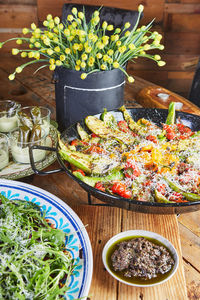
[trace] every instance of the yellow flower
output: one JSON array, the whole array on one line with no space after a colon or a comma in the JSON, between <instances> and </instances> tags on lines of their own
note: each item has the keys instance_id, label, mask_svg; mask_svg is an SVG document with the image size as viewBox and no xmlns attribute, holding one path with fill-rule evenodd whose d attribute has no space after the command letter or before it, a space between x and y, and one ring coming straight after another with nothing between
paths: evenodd
<instances>
[{"instance_id":1,"label":"yellow flower","mask_svg":"<svg viewBox=\"0 0 200 300\"><path fill-rule=\"evenodd\" d=\"M128 46L130 50L134 50L136 48L134 44L129 44L129 46Z\"/></svg>"},{"instance_id":2,"label":"yellow flower","mask_svg":"<svg viewBox=\"0 0 200 300\"><path fill-rule=\"evenodd\" d=\"M114 52L112 49L109 49L107 53L108 55L112 56Z\"/></svg>"},{"instance_id":3,"label":"yellow flower","mask_svg":"<svg viewBox=\"0 0 200 300\"><path fill-rule=\"evenodd\" d=\"M16 44L21 45L22 44L22 40L18 39L17 41L16 39Z\"/></svg>"},{"instance_id":4,"label":"yellow flower","mask_svg":"<svg viewBox=\"0 0 200 300\"><path fill-rule=\"evenodd\" d=\"M127 29L132 25L128 22L126 22L124 26L125 29Z\"/></svg>"},{"instance_id":5,"label":"yellow flower","mask_svg":"<svg viewBox=\"0 0 200 300\"><path fill-rule=\"evenodd\" d=\"M107 45L109 40L109 36L106 36L106 35L102 37L103 44L106 45Z\"/></svg>"},{"instance_id":6,"label":"yellow flower","mask_svg":"<svg viewBox=\"0 0 200 300\"><path fill-rule=\"evenodd\" d=\"M49 23L46 19L43 23L44 26L47 27L48 27Z\"/></svg>"},{"instance_id":7,"label":"yellow flower","mask_svg":"<svg viewBox=\"0 0 200 300\"><path fill-rule=\"evenodd\" d=\"M32 51L28 53L28 57L31 58L35 57L34 56L34 52Z\"/></svg>"},{"instance_id":8,"label":"yellow flower","mask_svg":"<svg viewBox=\"0 0 200 300\"><path fill-rule=\"evenodd\" d=\"M14 80L15 79L15 75L13 74L11 74L8 76L9 80Z\"/></svg>"},{"instance_id":9,"label":"yellow flower","mask_svg":"<svg viewBox=\"0 0 200 300\"><path fill-rule=\"evenodd\" d=\"M83 12L78 12L78 16L82 21L84 19L84 15Z\"/></svg>"},{"instance_id":10,"label":"yellow flower","mask_svg":"<svg viewBox=\"0 0 200 300\"><path fill-rule=\"evenodd\" d=\"M40 48L41 46L42 45L38 42L37 42L34 44L36 48Z\"/></svg>"},{"instance_id":11,"label":"yellow flower","mask_svg":"<svg viewBox=\"0 0 200 300\"><path fill-rule=\"evenodd\" d=\"M50 46L50 42L49 38L46 37L46 39L45 37L43 41L46 46Z\"/></svg>"},{"instance_id":12,"label":"yellow flower","mask_svg":"<svg viewBox=\"0 0 200 300\"><path fill-rule=\"evenodd\" d=\"M77 60L76 63L79 67L81 63L81 60Z\"/></svg>"},{"instance_id":13,"label":"yellow flower","mask_svg":"<svg viewBox=\"0 0 200 300\"><path fill-rule=\"evenodd\" d=\"M109 57L108 55L103 55L103 59L105 62L108 61Z\"/></svg>"},{"instance_id":14,"label":"yellow flower","mask_svg":"<svg viewBox=\"0 0 200 300\"><path fill-rule=\"evenodd\" d=\"M105 31L106 29L108 25L108 24L105 20L102 25L102 27Z\"/></svg>"},{"instance_id":15,"label":"yellow flower","mask_svg":"<svg viewBox=\"0 0 200 300\"><path fill-rule=\"evenodd\" d=\"M64 56L66 55L61 55L60 57L60 61L64 61L66 57Z\"/></svg>"},{"instance_id":16,"label":"yellow flower","mask_svg":"<svg viewBox=\"0 0 200 300\"><path fill-rule=\"evenodd\" d=\"M73 15L68 15L67 20L70 22L72 22L74 18Z\"/></svg>"},{"instance_id":17,"label":"yellow flower","mask_svg":"<svg viewBox=\"0 0 200 300\"><path fill-rule=\"evenodd\" d=\"M25 52L21 52L21 57L23 58L27 57L27 53Z\"/></svg>"},{"instance_id":18,"label":"yellow flower","mask_svg":"<svg viewBox=\"0 0 200 300\"><path fill-rule=\"evenodd\" d=\"M64 27L62 23L61 22L58 26L59 30L63 30Z\"/></svg>"},{"instance_id":19,"label":"yellow flower","mask_svg":"<svg viewBox=\"0 0 200 300\"><path fill-rule=\"evenodd\" d=\"M67 37L68 41L72 41L74 38L74 36L71 36Z\"/></svg>"},{"instance_id":20,"label":"yellow flower","mask_svg":"<svg viewBox=\"0 0 200 300\"><path fill-rule=\"evenodd\" d=\"M50 58L49 63L53 65L54 63L55 65L55 59L51 59Z\"/></svg>"},{"instance_id":21,"label":"yellow flower","mask_svg":"<svg viewBox=\"0 0 200 300\"><path fill-rule=\"evenodd\" d=\"M126 50L126 46L124 45L120 47L119 46L118 50L120 53L124 53Z\"/></svg>"},{"instance_id":22,"label":"yellow flower","mask_svg":"<svg viewBox=\"0 0 200 300\"><path fill-rule=\"evenodd\" d=\"M22 67L17 67L15 71L17 72L15 73L21 73L23 69Z\"/></svg>"},{"instance_id":23,"label":"yellow flower","mask_svg":"<svg viewBox=\"0 0 200 300\"><path fill-rule=\"evenodd\" d=\"M129 30L127 30L124 35L125 36L129 36L131 34Z\"/></svg>"},{"instance_id":24,"label":"yellow flower","mask_svg":"<svg viewBox=\"0 0 200 300\"><path fill-rule=\"evenodd\" d=\"M55 35L51 32L48 32L47 34L50 39L52 39L54 36Z\"/></svg>"},{"instance_id":25,"label":"yellow flower","mask_svg":"<svg viewBox=\"0 0 200 300\"><path fill-rule=\"evenodd\" d=\"M108 25L107 28L108 31L112 31L114 29L113 25Z\"/></svg>"},{"instance_id":26,"label":"yellow flower","mask_svg":"<svg viewBox=\"0 0 200 300\"><path fill-rule=\"evenodd\" d=\"M95 16L97 17L94 17L91 21L92 24L96 26L99 22L100 20L99 16Z\"/></svg>"},{"instance_id":27,"label":"yellow flower","mask_svg":"<svg viewBox=\"0 0 200 300\"><path fill-rule=\"evenodd\" d=\"M163 66L167 63L165 62L160 60L160 61L157 62L158 66Z\"/></svg>"},{"instance_id":28,"label":"yellow flower","mask_svg":"<svg viewBox=\"0 0 200 300\"><path fill-rule=\"evenodd\" d=\"M34 30L37 28L35 23L32 23L31 25L31 29Z\"/></svg>"},{"instance_id":29,"label":"yellow flower","mask_svg":"<svg viewBox=\"0 0 200 300\"><path fill-rule=\"evenodd\" d=\"M115 31L115 33L120 33L121 31L121 29L120 28L116 28Z\"/></svg>"},{"instance_id":30,"label":"yellow flower","mask_svg":"<svg viewBox=\"0 0 200 300\"><path fill-rule=\"evenodd\" d=\"M57 66L61 66L62 64L63 63L59 60L56 60L56 64Z\"/></svg>"},{"instance_id":31,"label":"yellow flower","mask_svg":"<svg viewBox=\"0 0 200 300\"><path fill-rule=\"evenodd\" d=\"M102 42L98 41L96 44L97 48L102 49L104 48L104 44Z\"/></svg>"},{"instance_id":32,"label":"yellow flower","mask_svg":"<svg viewBox=\"0 0 200 300\"><path fill-rule=\"evenodd\" d=\"M119 35L111 35L111 41L118 41L119 39Z\"/></svg>"},{"instance_id":33,"label":"yellow flower","mask_svg":"<svg viewBox=\"0 0 200 300\"><path fill-rule=\"evenodd\" d=\"M147 51L152 47L148 44L145 44L143 48L144 48L145 51Z\"/></svg>"},{"instance_id":34,"label":"yellow flower","mask_svg":"<svg viewBox=\"0 0 200 300\"><path fill-rule=\"evenodd\" d=\"M92 51L92 47L88 46L90 47L86 47L85 50L86 53L90 53Z\"/></svg>"},{"instance_id":35,"label":"yellow flower","mask_svg":"<svg viewBox=\"0 0 200 300\"><path fill-rule=\"evenodd\" d=\"M73 7L72 10L73 15L75 15L76 16L78 12L76 7Z\"/></svg>"},{"instance_id":36,"label":"yellow flower","mask_svg":"<svg viewBox=\"0 0 200 300\"><path fill-rule=\"evenodd\" d=\"M91 56L89 59L89 62L94 64L95 60L95 58Z\"/></svg>"},{"instance_id":37,"label":"yellow flower","mask_svg":"<svg viewBox=\"0 0 200 300\"><path fill-rule=\"evenodd\" d=\"M29 48L31 48L31 49L35 47L31 44L29 44Z\"/></svg>"},{"instance_id":38,"label":"yellow flower","mask_svg":"<svg viewBox=\"0 0 200 300\"><path fill-rule=\"evenodd\" d=\"M70 36L70 30L69 29L65 29L64 32L64 33L66 36Z\"/></svg>"},{"instance_id":39,"label":"yellow flower","mask_svg":"<svg viewBox=\"0 0 200 300\"><path fill-rule=\"evenodd\" d=\"M113 63L113 59L110 57L109 56L108 63L111 64Z\"/></svg>"},{"instance_id":40,"label":"yellow flower","mask_svg":"<svg viewBox=\"0 0 200 300\"><path fill-rule=\"evenodd\" d=\"M39 52L35 52L34 54L34 58L38 59L36 60L40 59L40 53Z\"/></svg>"},{"instance_id":41,"label":"yellow flower","mask_svg":"<svg viewBox=\"0 0 200 300\"><path fill-rule=\"evenodd\" d=\"M73 28L76 28L77 26L77 22L73 21L75 22L71 22L73 23L71 24Z\"/></svg>"},{"instance_id":42,"label":"yellow flower","mask_svg":"<svg viewBox=\"0 0 200 300\"><path fill-rule=\"evenodd\" d=\"M49 48L46 50L47 54L51 56L54 52L52 49Z\"/></svg>"},{"instance_id":43,"label":"yellow flower","mask_svg":"<svg viewBox=\"0 0 200 300\"><path fill-rule=\"evenodd\" d=\"M55 25L53 20L52 19L49 23L49 28L52 29L53 29Z\"/></svg>"},{"instance_id":44,"label":"yellow flower","mask_svg":"<svg viewBox=\"0 0 200 300\"><path fill-rule=\"evenodd\" d=\"M82 73L81 76L81 77L82 80L86 79L87 75L86 73Z\"/></svg>"},{"instance_id":45,"label":"yellow flower","mask_svg":"<svg viewBox=\"0 0 200 300\"><path fill-rule=\"evenodd\" d=\"M51 64L49 67L49 68L51 71L55 70L56 66L55 64Z\"/></svg>"},{"instance_id":46,"label":"yellow flower","mask_svg":"<svg viewBox=\"0 0 200 300\"><path fill-rule=\"evenodd\" d=\"M70 48L66 48L65 51L66 54L70 54L71 52Z\"/></svg>"},{"instance_id":47,"label":"yellow flower","mask_svg":"<svg viewBox=\"0 0 200 300\"><path fill-rule=\"evenodd\" d=\"M161 59L160 55L154 55L154 59L156 60L160 60Z\"/></svg>"},{"instance_id":48,"label":"yellow flower","mask_svg":"<svg viewBox=\"0 0 200 300\"><path fill-rule=\"evenodd\" d=\"M12 52L13 55L17 55L20 51L18 49L14 48L13 47Z\"/></svg>"},{"instance_id":49,"label":"yellow flower","mask_svg":"<svg viewBox=\"0 0 200 300\"><path fill-rule=\"evenodd\" d=\"M23 34L25 35L31 31L27 28L23 28L22 31Z\"/></svg>"},{"instance_id":50,"label":"yellow flower","mask_svg":"<svg viewBox=\"0 0 200 300\"><path fill-rule=\"evenodd\" d=\"M79 44L78 43L74 43L73 48L75 50L79 50Z\"/></svg>"},{"instance_id":51,"label":"yellow flower","mask_svg":"<svg viewBox=\"0 0 200 300\"><path fill-rule=\"evenodd\" d=\"M76 71L80 71L80 66L78 65L76 65L75 68Z\"/></svg>"},{"instance_id":52,"label":"yellow flower","mask_svg":"<svg viewBox=\"0 0 200 300\"><path fill-rule=\"evenodd\" d=\"M144 6L140 4L138 7L138 12L141 12L139 13L143 12L144 8Z\"/></svg>"},{"instance_id":53,"label":"yellow flower","mask_svg":"<svg viewBox=\"0 0 200 300\"><path fill-rule=\"evenodd\" d=\"M79 44L79 46L78 50L81 51L83 50L83 44Z\"/></svg>"},{"instance_id":54,"label":"yellow flower","mask_svg":"<svg viewBox=\"0 0 200 300\"><path fill-rule=\"evenodd\" d=\"M131 84L132 83L136 80L131 76L128 76L128 80Z\"/></svg>"},{"instance_id":55,"label":"yellow flower","mask_svg":"<svg viewBox=\"0 0 200 300\"><path fill-rule=\"evenodd\" d=\"M54 49L55 52L60 52L60 47L58 46L57 45Z\"/></svg>"},{"instance_id":56,"label":"yellow flower","mask_svg":"<svg viewBox=\"0 0 200 300\"><path fill-rule=\"evenodd\" d=\"M58 43L59 41L58 37L54 37L53 40L55 43Z\"/></svg>"},{"instance_id":57,"label":"yellow flower","mask_svg":"<svg viewBox=\"0 0 200 300\"><path fill-rule=\"evenodd\" d=\"M51 18L53 18L51 14L48 14L46 19L49 21L53 19Z\"/></svg>"},{"instance_id":58,"label":"yellow flower","mask_svg":"<svg viewBox=\"0 0 200 300\"><path fill-rule=\"evenodd\" d=\"M101 64L100 68L103 70L106 70L107 68L108 67L104 64Z\"/></svg>"},{"instance_id":59,"label":"yellow flower","mask_svg":"<svg viewBox=\"0 0 200 300\"><path fill-rule=\"evenodd\" d=\"M60 18L59 17L55 17L54 19L54 23L58 25L60 22Z\"/></svg>"},{"instance_id":60,"label":"yellow flower","mask_svg":"<svg viewBox=\"0 0 200 300\"><path fill-rule=\"evenodd\" d=\"M159 46L160 45L160 41L158 40L154 40L152 44L155 46Z\"/></svg>"},{"instance_id":61,"label":"yellow flower","mask_svg":"<svg viewBox=\"0 0 200 300\"><path fill-rule=\"evenodd\" d=\"M138 53L141 55L145 55L146 53L146 52L142 50Z\"/></svg>"},{"instance_id":62,"label":"yellow flower","mask_svg":"<svg viewBox=\"0 0 200 300\"><path fill-rule=\"evenodd\" d=\"M85 61L82 61L80 65L82 69L83 67L83 70L86 66L86 65Z\"/></svg>"},{"instance_id":63,"label":"yellow flower","mask_svg":"<svg viewBox=\"0 0 200 300\"><path fill-rule=\"evenodd\" d=\"M94 16L95 17L99 16L99 11L97 10L93 12L95 13L93 14Z\"/></svg>"},{"instance_id":64,"label":"yellow flower","mask_svg":"<svg viewBox=\"0 0 200 300\"><path fill-rule=\"evenodd\" d=\"M121 41L120 40L116 42L116 46L119 46L117 47L121 46Z\"/></svg>"},{"instance_id":65,"label":"yellow flower","mask_svg":"<svg viewBox=\"0 0 200 300\"><path fill-rule=\"evenodd\" d=\"M88 57L86 53L85 53L81 55L82 60L87 60Z\"/></svg>"},{"instance_id":66,"label":"yellow flower","mask_svg":"<svg viewBox=\"0 0 200 300\"><path fill-rule=\"evenodd\" d=\"M99 60L100 59L102 58L102 54L101 53L97 53L96 56Z\"/></svg>"},{"instance_id":67,"label":"yellow flower","mask_svg":"<svg viewBox=\"0 0 200 300\"><path fill-rule=\"evenodd\" d=\"M58 28L53 28L53 30L57 35L59 32Z\"/></svg>"},{"instance_id":68,"label":"yellow flower","mask_svg":"<svg viewBox=\"0 0 200 300\"><path fill-rule=\"evenodd\" d=\"M159 48L160 50L164 50L164 45L160 45Z\"/></svg>"},{"instance_id":69,"label":"yellow flower","mask_svg":"<svg viewBox=\"0 0 200 300\"><path fill-rule=\"evenodd\" d=\"M92 35L94 34L90 32L88 35L88 38L91 40L93 40L94 35Z\"/></svg>"},{"instance_id":70,"label":"yellow flower","mask_svg":"<svg viewBox=\"0 0 200 300\"><path fill-rule=\"evenodd\" d=\"M119 63L116 61L113 62L113 67L115 68L119 68Z\"/></svg>"},{"instance_id":71,"label":"yellow flower","mask_svg":"<svg viewBox=\"0 0 200 300\"><path fill-rule=\"evenodd\" d=\"M36 41L36 39L32 37L31 36L30 41L31 43L35 43Z\"/></svg>"},{"instance_id":72,"label":"yellow flower","mask_svg":"<svg viewBox=\"0 0 200 300\"><path fill-rule=\"evenodd\" d=\"M94 62L89 61L88 64L89 67L93 67L94 66Z\"/></svg>"}]
</instances>

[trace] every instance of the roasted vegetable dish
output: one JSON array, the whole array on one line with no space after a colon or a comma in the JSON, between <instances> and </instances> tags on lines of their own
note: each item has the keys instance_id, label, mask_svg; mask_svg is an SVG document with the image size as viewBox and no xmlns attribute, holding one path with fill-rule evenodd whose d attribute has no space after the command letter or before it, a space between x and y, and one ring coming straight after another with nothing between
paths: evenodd
<instances>
[{"instance_id":1,"label":"roasted vegetable dish","mask_svg":"<svg viewBox=\"0 0 200 300\"><path fill-rule=\"evenodd\" d=\"M133 200L152 202L168 203L195 201L200 201L200 131L193 131L182 122L180 118L176 118L175 105L174 101L169 105L168 114L165 123L161 124L160 127L150 120L144 118L137 120L137 115L134 119L123 105L120 109L124 119L119 121L115 119L114 115L106 110L101 114L100 119L94 116L88 116L85 118L86 130L78 122L77 129L80 138L69 141L62 139L59 140L59 155L66 163L68 168L74 175L85 183L103 192L105 192Z\"/></svg>"},{"instance_id":2,"label":"roasted vegetable dish","mask_svg":"<svg viewBox=\"0 0 200 300\"><path fill-rule=\"evenodd\" d=\"M69 288L70 277L73 273L77 263L65 246L65 238L66 234L61 230L52 228L47 222L40 210L39 206L33 203L22 200L9 200L0 194L0 299L40 300L44 299L52 300L61 299Z\"/></svg>"}]
</instances>

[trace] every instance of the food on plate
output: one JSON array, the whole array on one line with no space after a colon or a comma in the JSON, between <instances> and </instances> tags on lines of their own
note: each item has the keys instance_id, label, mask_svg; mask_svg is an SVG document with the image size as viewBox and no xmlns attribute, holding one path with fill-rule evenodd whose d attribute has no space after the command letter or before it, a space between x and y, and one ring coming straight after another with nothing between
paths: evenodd
<instances>
[{"instance_id":1,"label":"food on plate","mask_svg":"<svg viewBox=\"0 0 200 300\"><path fill-rule=\"evenodd\" d=\"M66 163L68 168L74 175L85 183L101 191L132 200L163 203L167 204L174 203L182 203L190 201L200 201L200 131L195 132L182 122L180 118L176 118L175 106L176 102L171 102L169 106L168 113L165 123L161 123L159 126L148 119L141 118L137 121L137 116L132 116L124 106L118 109L122 112L123 119L117 121L113 114L105 109L99 119L95 116L87 116L85 119L85 128L78 123L77 130L80 137L72 140L59 139L59 153L61 157Z\"/></svg>"},{"instance_id":2,"label":"food on plate","mask_svg":"<svg viewBox=\"0 0 200 300\"><path fill-rule=\"evenodd\" d=\"M0 285L0 299L50 299L60 299L69 288L70 277L76 267L77 262L66 249L65 242L65 238L66 234L61 230L52 228L45 219L45 212L41 214L40 207L33 203L22 200L9 200L0 194Z\"/></svg>"},{"instance_id":3,"label":"food on plate","mask_svg":"<svg viewBox=\"0 0 200 300\"><path fill-rule=\"evenodd\" d=\"M21 106L21 105L14 101L10 100L3 100L5 101L0 101L0 132L4 132L5 133L10 132L17 128L18 127L18 123L17 112Z\"/></svg>"},{"instance_id":4,"label":"food on plate","mask_svg":"<svg viewBox=\"0 0 200 300\"><path fill-rule=\"evenodd\" d=\"M155 240L142 237L131 237L129 238L123 239L115 243L111 247L108 251L108 264L114 274L120 277L124 280L128 278L137 279L137 280L146 281L157 278L157 280L163 280L163 275L166 277L172 269L175 263L173 258L171 254L167 248Z\"/></svg>"}]
</instances>

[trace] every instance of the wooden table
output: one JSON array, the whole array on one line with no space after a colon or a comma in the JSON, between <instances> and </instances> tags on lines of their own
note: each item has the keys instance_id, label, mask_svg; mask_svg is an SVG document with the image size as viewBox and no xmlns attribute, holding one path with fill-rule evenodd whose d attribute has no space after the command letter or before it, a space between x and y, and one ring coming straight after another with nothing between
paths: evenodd
<instances>
[{"instance_id":1,"label":"wooden table","mask_svg":"<svg viewBox=\"0 0 200 300\"><path fill-rule=\"evenodd\" d=\"M99 237L103 236L108 238L118 230L129 228L133 225L130 221L135 213L122 210L117 208L101 207L97 206L86 209L85 206L80 206L80 204L87 204L87 193L79 187L79 185L63 173L54 174L44 177L33 175L20 180L42 188L54 194L71 206L74 206L75 211L79 214L82 220L87 223L89 210L99 218L99 231L93 231L92 223L88 228L93 248L94 257L99 259L97 264L101 261L101 253L99 252L101 241ZM43 69L33 76L33 71L32 67L27 68L20 74L18 74L16 80L12 82L8 81L7 77L20 63L17 57L2 54L0 58L0 90L2 99L12 99L20 102L23 106L28 105L44 105L49 107L52 112L52 118L55 118L54 86L51 82L52 73L47 70ZM188 299L200 299L200 211L181 215L177 218L181 244L183 261L187 290ZM102 278L97 281L99 264L94 267L94 274L91 289L91 299L97 300L106 299L144 299L157 299L148 297L146 292L138 294L136 298L131 297L132 293L130 288L125 288L120 285L116 285L116 281L109 276L103 282L107 287L107 291L105 297L101 293ZM150 101L143 103L140 97L137 98L138 93L144 88L152 84L137 77L135 83L131 85L127 84L125 90L125 103L127 107L142 107L134 99L138 99L144 106L165 107L168 105L159 101L153 103ZM184 102L184 110L194 113L200 114L200 110L185 99L178 100ZM180 295L170 297L168 300L181 300ZM96 205L102 203L93 197L92 202ZM54 163L49 169L57 167L58 163ZM102 210L104 218L100 218ZM161 300L166 299L160 296ZM150 292L151 297L154 297Z\"/></svg>"}]
</instances>

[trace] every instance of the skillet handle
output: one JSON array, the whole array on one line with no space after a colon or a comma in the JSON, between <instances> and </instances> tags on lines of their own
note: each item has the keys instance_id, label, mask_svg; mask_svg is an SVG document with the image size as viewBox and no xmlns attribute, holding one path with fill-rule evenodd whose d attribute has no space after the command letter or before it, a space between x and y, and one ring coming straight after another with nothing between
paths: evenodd
<instances>
[{"instance_id":1,"label":"skillet handle","mask_svg":"<svg viewBox=\"0 0 200 300\"><path fill-rule=\"evenodd\" d=\"M46 171L41 171L36 168L33 155L33 150L36 149L44 150L48 151L52 151L56 152L57 150L56 148L44 146L36 145L34 145L30 147L29 148L30 161L32 169L33 170L35 174L40 175L47 175L60 172L65 170L61 169L63 168L54 170Z\"/></svg>"}]
</instances>

